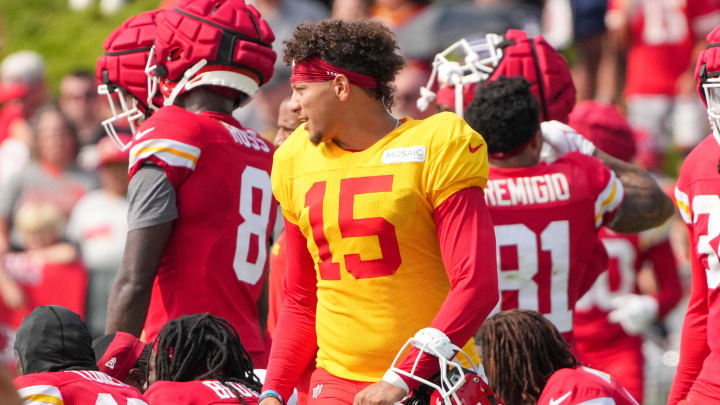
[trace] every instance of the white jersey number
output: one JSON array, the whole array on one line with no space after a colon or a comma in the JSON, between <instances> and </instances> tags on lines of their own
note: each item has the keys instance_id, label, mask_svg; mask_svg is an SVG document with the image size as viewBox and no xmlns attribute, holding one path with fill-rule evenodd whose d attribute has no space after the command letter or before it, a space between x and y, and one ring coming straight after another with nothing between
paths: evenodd
<instances>
[{"instance_id":1,"label":"white jersey number","mask_svg":"<svg viewBox=\"0 0 720 405\"><path fill-rule=\"evenodd\" d=\"M600 274L590 290L576 303L576 309L588 310L595 306L605 311L611 311L613 308L611 304L612 299L618 296L633 293L636 277L635 268L635 264L637 257L637 253L635 248L631 242L623 238L603 238L603 243L607 252L609 259L615 261L620 283L616 289L611 289L609 277L609 269Z\"/></svg>"},{"instance_id":2,"label":"white jersey number","mask_svg":"<svg viewBox=\"0 0 720 405\"><path fill-rule=\"evenodd\" d=\"M113 398L111 394L106 393L99 394L97 399L95 405L118 405L118 402ZM147 405L147 403L140 399L134 398L127 398L127 405Z\"/></svg>"},{"instance_id":3,"label":"white jersey number","mask_svg":"<svg viewBox=\"0 0 720 405\"><path fill-rule=\"evenodd\" d=\"M688 35L689 30L687 20L683 8L685 0L644 0L643 5L644 18L643 33L643 40L649 45L672 44L682 42Z\"/></svg>"},{"instance_id":4,"label":"white jersey number","mask_svg":"<svg viewBox=\"0 0 720 405\"><path fill-rule=\"evenodd\" d=\"M697 253L701 256L707 256L707 263L706 274L708 286L711 290L717 288L720 283L720 263L718 252L720 241L720 196L716 195L701 195L693 197L692 206L694 229L698 236L697 241ZM706 223L702 223L698 224L699 217L707 215Z\"/></svg>"},{"instance_id":5,"label":"white jersey number","mask_svg":"<svg viewBox=\"0 0 720 405\"><path fill-rule=\"evenodd\" d=\"M241 184L239 212L243 219L237 230L236 245L233 266L238 280L252 285L256 284L261 277L265 268L267 257L267 232L271 211L272 192L270 176L267 172L247 165L241 176ZM253 210L253 200L256 196L254 190L259 190L260 197L259 212ZM253 244L253 236L257 238ZM254 245L255 249L250 249Z\"/></svg>"},{"instance_id":6,"label":"white jersey number","mask_svg":"<svg viewBox=\"0 0 720 405\"><path fill-rule=\"evenodd\" d=\"M499 266L501 259L500 251L501 247L517 247L517 269L499 271L500 280L499 285L501 291L518 291L518 304L519 308L539 311L540 290L550 296L550 312L543 314L562 332L568 332L572 330L572 311L568 306L569 250L569 225L567 220L552 222L538 235L524 224L504 225L495 226L496 246L496 253ZM550 271L550 279L548 285L539 285L535 278L539 271L539 256L541 251L549 252L552 264Z\"/></svg>"}]
</instances>

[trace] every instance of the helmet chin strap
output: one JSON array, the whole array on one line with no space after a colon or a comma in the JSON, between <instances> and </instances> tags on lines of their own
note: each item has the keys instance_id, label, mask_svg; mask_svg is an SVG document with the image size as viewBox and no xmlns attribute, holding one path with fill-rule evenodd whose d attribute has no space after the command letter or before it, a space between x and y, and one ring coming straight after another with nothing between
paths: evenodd
<instances>
[{"instance_id":1,"label":"helmet chin strap","mask_svg":"<svg viewBox=\"0 0 720 405\"><path fill-rule=\"evenodd\" d=\"M201 69L209 62L205 59L202 59L190 68L185 71L181 79L175 86L170 94L168 98L165 99L164 105L166 106L173 105L176 98L185 87L188 81Z\"/></svg>"}]
</instances>

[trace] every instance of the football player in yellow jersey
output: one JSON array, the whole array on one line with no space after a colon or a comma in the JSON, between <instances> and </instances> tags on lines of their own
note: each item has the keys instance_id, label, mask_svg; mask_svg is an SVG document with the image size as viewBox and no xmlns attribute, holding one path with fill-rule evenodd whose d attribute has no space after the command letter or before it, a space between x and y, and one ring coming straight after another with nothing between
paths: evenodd
<instances>
[{"instance_id":1,"label":"football player in yellow jersey","mask_svg":"<svg viewBox=\"0 0 720 405\"><path fill-rule=\"evenodd\" d=\"M443 331L454 344L473 351L471 338L499 299L494 234L482 191L489 173L485 140L454 113L440 113L424 120L394 119L388 111L393 102L393 79L403 64L392 33L379 22L327 20L317 23L299 25L286 45L285 61L293 64L291 107L304 122L275 153L272 177L273 191L285 214L287 246L286 297L278 321L260 405L277 405L289 396L304 370L315 360L317 368L311 378L309 404L394 404L418 384L403 374L412 371L417 348L408 353L395 372L388 369L405 341L419 330L429 326ZM428 379L438 370L437 360L422 356L413 373Z\"/></svg>"}]
</instances>

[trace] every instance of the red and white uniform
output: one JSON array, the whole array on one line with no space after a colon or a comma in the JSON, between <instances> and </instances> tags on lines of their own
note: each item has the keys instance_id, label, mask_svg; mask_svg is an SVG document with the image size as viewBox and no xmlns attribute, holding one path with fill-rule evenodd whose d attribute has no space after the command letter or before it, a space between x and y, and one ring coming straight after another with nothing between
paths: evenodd
<instances>
[{"instance_id":1,"label":"red and white uniform","mask_svg":"<svg viewBox=\"0 0 720 405\"><path fill-rule=\"evenodd\" d=\"M629 96L646 94L674 96L676 92L676 80L684 73L691 70L693 48L696 40L701 39L716 26L720 17L720 2L716 0L609 0L609 15L616 14L624 15L629 21L631 32L627 63L625 94Z\"/></svg>"},{"instance_id":2,"label":"red and white uniform","mask_svg":"<svg viewBox=\"0 0 720 405\"><path fill-rule=\"evenodd\" d=\"M718 167L720 159L720 139L715 136L709 136L690 153L683 163L675 190L676 203L689 231L692 279L690 298L683 326L680 354L680 360L668 404L674 404L683 399L701 396L712 398L714 402L702 401L703 404L708 403L720 404L720 322L720 262L719 258L720 232L720 175Z\"/></svg>"},{"instance_id":3,"label":"red and white uniform","mask_svg":"<svg viewBox=\"0 0 720 405\"><path fill-rule=\"evenodd\" d=\"M576 368L564 368L557 371L549 378L536 405L639 405L629 393L615 380L605 373L586 367L578 367Z\"/></svg>"},{"instance_id":4,"label":"red and white uniform","mask_svg":"<svg viewBox=\"0 0 720 405\"><path fill-rule=\"evenodd\" d=\"M60 405L146 405L143 395L136 389L119 381L99 371L70 371L50 372L29 374L15 378L14 383L22 400L29 405L41 405L45 404Z\"/></svg>"},{"instance_id":5,"label":"red and white uniform","mask_svg":"<svg viewBox=\"0 0 720 405\"><path fill-rule=\"evenodd\" d=\"M501 310L517 308L535 310L545 315L568 341L572 343L573 311L576 302L592 285L602 269L597 266L590 266L589 252L599 243L598 230L612 219L623 198L623 187L613 172L596 159L577 153L570 153L550 164L543 162L527 168L491 168L485 196L495 228L498 267L500 272L499 283L502 296Z\"/></svg>"},{"instance_id":6,"label":"red and white uniform","mask_svg":"<svg viewBox=\"0 0 720 405\"><path fill-rule=\"evenodd\" d=\"M152 384L144 394L149 405L174 405L178 404L187 405L237 404L250 405L258 404L259 394L239 383L231 382L221 383L216 380L198 380L185 382L159 381ZM238 398L238 394L241 395L243 402Z\"/></svg>"},{"instance_id":7,"label":"red and white uniform","mask_svg":"<svg viewBox=\"0 0 720 405\"><path fill-rule=\"evenodd\" d=\"M139 127L132 143L129 174L131 179L145 163L151 163L162 167L176 194L178 214L155 280L144 332L145 340L152 340L167 321L182 315L206 312L226 319L237 329L243 344L260 368L265 364L259 353L266 353L258 321L257 304L265 279L269 241L277 210L277 204L272 195L270 176L273 148L254 131L243 127L229 115L211 112L196 114L173 105L159 110Z\"/></svg>"},{"instance_id":8,"label":"red and white uniform","mask_svg":"<svg viewBox=\"0 0 720 405\"><path fill-rule=\"evenodd\" d=\"M600 275L591 289L576 304L574 320L574 332L577 348L584 364L610 374L615 378L641 403L643 398L644 360L642 352L643 337L628 335L619 324L609 322L608 315L613 309L611 305L612 299L619 296L638 293L636 282L637 275L645 262L650 262L659 286L658 292L653 296L659 304L658 317L662 318L677 304L682 295L681 283L672 250L667 235L668 227L662 227L636 234L620 234L606 228L601 229L600 235L609 258L608 271Z\"/></svg>"}]
</instances>

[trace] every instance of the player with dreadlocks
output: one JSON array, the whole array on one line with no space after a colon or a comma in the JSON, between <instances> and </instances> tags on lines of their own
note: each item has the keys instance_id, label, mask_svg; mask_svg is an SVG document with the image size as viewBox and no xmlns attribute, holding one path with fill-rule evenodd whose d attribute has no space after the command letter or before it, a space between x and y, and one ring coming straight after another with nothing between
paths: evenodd
<instances>
[{"instance_id":1,"label":"player with dreadlocks","mask_svg":"<svg viewBox=\"0 0 720 405\"><path fill-rule=\"evenodd\" d=\"M536 405L556 404L571 405L593 400L612 399L616 405L637 405L637 403L624 388L607 374L581 366L555 326L540 313L528 310L508 310L500 313L485 321L477 336L482 352L482 359L490 386L508 405Z\"/></svg>"},{"instance_id":2,"label":"player with dreadlocks","mask_svg":"<svg viewBox=\"0 0 720 405\"><path fill-rule=\"evenodd\" d=\"M149 404L154 405L173 404L202 405L219 403L253 405L257 404L261 383L253 373L253 364L250 356L242 344L235 328L227 320L207 314L195 314L174 319L164 326L155 341L148 373L148 381L150 385L145 395Z\"/></svg>"}]
</instances>

